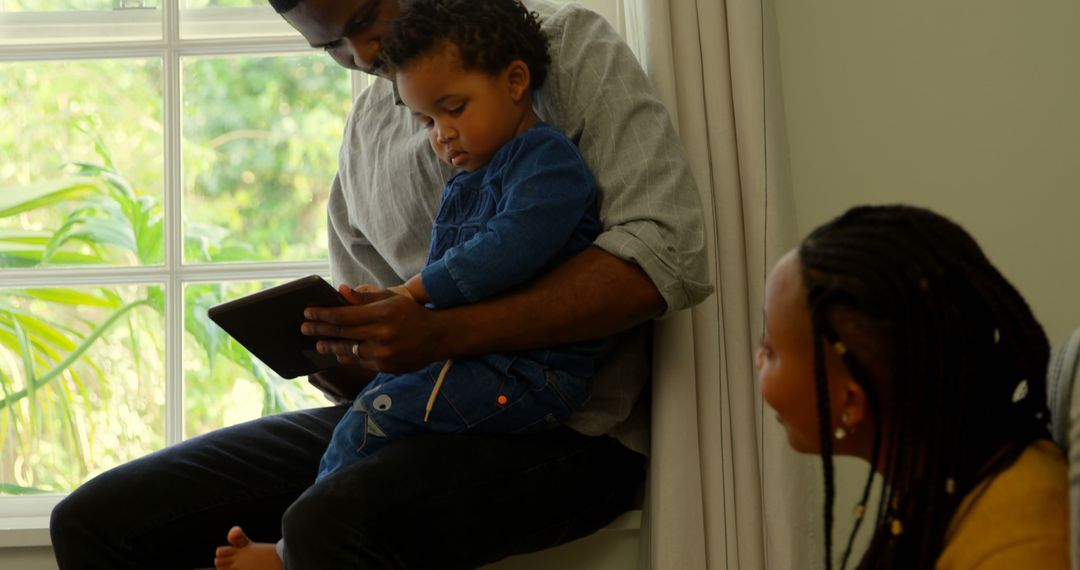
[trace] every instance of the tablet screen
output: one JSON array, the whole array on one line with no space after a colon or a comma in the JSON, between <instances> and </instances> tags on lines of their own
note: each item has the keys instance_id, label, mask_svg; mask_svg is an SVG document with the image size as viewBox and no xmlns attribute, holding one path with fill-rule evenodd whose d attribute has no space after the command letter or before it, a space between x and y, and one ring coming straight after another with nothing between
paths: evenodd
<instances>
[{"instance_id":1,"label":"tablet screen","mask_svg":"<svg viewBox=\"0 0 1080 570\"><path fill-rule=\"evenodd\" d=\"M303 335L300 330L304 309L313 306L339 306L349 304L331 285L317 275L311 275L212 307L208 311L209 317L257 358L282 377L289 379L314 373L338 365L335 355L320 354L315 350L316 338Z\"/></svg>"}]
</instances>

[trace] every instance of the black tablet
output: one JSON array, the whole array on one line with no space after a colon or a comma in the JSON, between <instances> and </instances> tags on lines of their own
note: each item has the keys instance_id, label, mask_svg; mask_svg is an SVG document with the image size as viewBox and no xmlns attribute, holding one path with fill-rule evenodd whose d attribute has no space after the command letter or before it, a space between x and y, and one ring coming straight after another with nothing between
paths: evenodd
<instances>
[{"instance_id":1,"label":"black tablet","mask_svg":"<svg viewBox=\"0 0 1080 570\"><path fill-rule=\"evenodd\" d=\"M302 334L300 329L304 319L303 310L312 306L340 306L349 304L339 292L318 275L311 275L212 307L208 311L208 316L238 342L281 377L289 379L309 374L335 366L338 362L334 355L320 354L315 350L316 338Z\"/></svg>"}]
</instances>

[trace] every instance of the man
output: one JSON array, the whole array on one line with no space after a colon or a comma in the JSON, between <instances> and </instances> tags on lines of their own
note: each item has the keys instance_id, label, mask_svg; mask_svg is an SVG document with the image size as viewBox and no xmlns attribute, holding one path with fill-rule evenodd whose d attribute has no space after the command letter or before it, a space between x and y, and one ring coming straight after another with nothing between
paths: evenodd
<instances>
[{"instance_id":1,"label":"man","mask_svg":"<svg viewBox=\"0 0 1080 570\"><path fill-rule=\"evenodd\" d=\"M435 311L381 289L359 292L359 306L312 312L304 333L320 337L321 350L337 354L343 366L311 380L341 401L349 402L374 371L409 371L438 360L492 352L507 352L617 335L617 345L596 376L591 402L560 428L540 434L515 436L429 435L394 442L352 470L348 484L311 486L331 432L348 405L271 416L207 434L116 468L86 483L55 508L51 529L60 568L152 568L208 566L230 526L241 525L253 541L272 542L285 535L286 568L471 568L515 554L549 547L591 533L630 507L643 479L647 405L640 396L648 375L648 320L690 306L709 294L700 206L689 170L668 116L629 49L601 18L580 8L537 1L526 4L539 12L551 43L551 75L536 95L537 114L575 141L599 184L603 231L594 244L532 284L480 303ZM430 152L424 130L398 102L392 82L381 78L357 99L346 127L328 209L331 263L336 284L397 286L423 266L440 189L453 172ZM341 65L381 76L379 39L400 11L399 0L270 0L276 9L315 47L323 48Z\"/></svg>"}]
</instances>

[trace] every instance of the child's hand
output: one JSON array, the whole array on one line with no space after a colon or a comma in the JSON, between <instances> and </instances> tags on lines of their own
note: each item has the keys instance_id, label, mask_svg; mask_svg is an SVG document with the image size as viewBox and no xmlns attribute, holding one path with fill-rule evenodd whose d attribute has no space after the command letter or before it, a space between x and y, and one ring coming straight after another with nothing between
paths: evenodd
<instances>
[{"instance_id":1,"label":"child's hand","mask_svg":"<svg viewBox=\"0 0 1080 570\"><path fill-rule=\"evenodd\" d=\"M373 293L381 290L378 286L371 284L361 284L354 288L350 288L345 285L339 285L338 290L348 302L355 305L364 304L364 302L358 294L361 293Z\"/></svg>"},{"instance_id":2,"label":"child's hand","mask_svg":"<svg viewBox=\"0 0 1080 570\"><path fill-rule=\"evenodd\" d=\"M388 290L394 293L415 301L415 297L413 295L405 285L396 286L388 288Z\"/></svg>"}]
</instances>

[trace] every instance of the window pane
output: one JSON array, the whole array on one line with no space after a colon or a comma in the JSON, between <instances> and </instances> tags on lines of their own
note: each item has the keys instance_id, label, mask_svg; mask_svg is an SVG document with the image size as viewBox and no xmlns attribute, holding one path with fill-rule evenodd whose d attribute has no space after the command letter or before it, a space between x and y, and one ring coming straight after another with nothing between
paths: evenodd
<instances>
[{"instance_id":1,"label":"window pane","mask_svg":"<svg viewBox=\"0 0 1080 570\"><path fill-rule=\"evenodd\" d=\"M225 8L248 7L262 7L270 5L268 0L186 0L186 8Z\"/></svg>"},{"instance_id":2,"label":"window pane","mask_svg":"<svg viewBox=\"0 0 1080 570\"><path fill-rule=\"evenodd\" d=\"M0 290L0 494L18 494L39 491L66 492L105 469L163 447L165 440L163 303L161 287L131 286Z\"/></svg>"},{"instance_id":3,"label":"window pane","mask_svg":"<svg viewBox=\"0 0 1080 570\"><path fill-rule=\"evenodd\" d=\"M112 42L130 40L152 40L162 38L162 11L158 0L0 0L0 45L51 44L71 44L85 42Z\"/></svg>"},{"instance_id":4,"label":"window pane","mask_svg":"<svg viewBox=\"0 0 1080 570\"><path fill-rule=\"evenodd\" d=\"M161 213L163 168L162 99L161 61L155 58L64 62L0 63L0 200L0 268L84 265L151 265L163 262Z\"/></svg>"},{"instance_id":5,"label":"window pane","mask_svg":"<svg viewBox=\"0 0 1080 570\"><path fill-rule=\"evenodd\" d=\"M180 36L185 39L199 38L244 37L291 37L300 38L299 34L274 11L267 0L190 0L180 9Z\"/></svg>"},{"instance_id":6,"label":"window pane","mask_svg":"<svg viewBox=\"0 0 1080 570\"><path fill-rule=\"evenodd\" d=\"M259 282L233 282L218 284L193 284L185 287L186 329L184 352L184 389L185 437L191 437L221 427L279 412L309 407L327 405L326 399L302 377L291 380L282 379L229 336L206 316L207 309L214 305L276 285L283 281L263 281Z\"/></svg>"},{"instance_id":7,"label":"window pane","mask_svg":"<svg viewBox=\"0 0 1080 570\"><path fill-rule=\"evenodd\" d=\"M126 0L4 0L0 5L3 11L13 12L36 11L88 10L98 10L118 8L122 5L130 7L140 6L145 7L156 7L157 0Z\"/></svg>"},{"instance_id":8,"label":"window pane","mask_svg":"<svg viewBox=\"0 0 1080 570\"><path fill-rule=\"evenodd\" d=\"M321 54L304 55L185 58L182 62L183 84L183 153L185 262L194 263L225 261L286 261L326 259L326 200L337 162L337 149L350 102L349 74Z\"/></svg>"}]
</instances>

